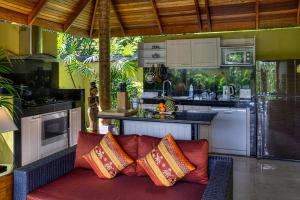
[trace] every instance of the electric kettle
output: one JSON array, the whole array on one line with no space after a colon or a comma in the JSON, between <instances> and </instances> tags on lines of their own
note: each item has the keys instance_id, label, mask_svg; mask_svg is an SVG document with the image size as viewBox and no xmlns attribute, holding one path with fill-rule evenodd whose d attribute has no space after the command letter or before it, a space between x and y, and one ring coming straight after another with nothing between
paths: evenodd
<instances>
[{"instance_id":1,"label":"electric kettle","mask_svg":"<svg viewBox=\"0 0 300 200\"><path fill-rule=\"evenodd\" d=\"M226 86L223 86L223 99L225 100L229 100L231 96L235 94L235 90L234 86L230 85Z\"/></svg>"}]
</instances>

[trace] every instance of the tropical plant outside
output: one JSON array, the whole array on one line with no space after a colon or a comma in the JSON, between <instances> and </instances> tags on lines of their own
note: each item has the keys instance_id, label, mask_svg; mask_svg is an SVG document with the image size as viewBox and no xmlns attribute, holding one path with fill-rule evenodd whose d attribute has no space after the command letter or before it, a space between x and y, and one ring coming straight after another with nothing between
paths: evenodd
<instances>
[{"instance_id":1,"label":"tropical plant outside","mask_svg":"<svg viewBox=\"0 0 300 200\"><path fill-rule=\"evenodd\" d=\"M0 90L4 90L10 95L16 97L18 97L18 94L13 86L13 82L11 80L4 77L3 76L3 75L11 73L12 69L11 68L11 64L9 59L5 50L0 48ZM13 105L11 102L11 98L6 96L0 96L0 106L4 107L11 113L13 113Z\"/></svg>"},{"instance_id":2,"label":"tropical plant outside","mask_svg":"<svg viewBox=\"0 0 300 200\"><path fill-rule=\"evenodd\" d=\"M112 102L112 108L116 108L116 99L119 83L126 83L128 92L130 98L141 92L142 88L140 84L135 79L137 68L137 53L138 43L142 41L142 37L125 37L121 38L111 38L111 80ZM70 35L71 34L58 33L58 57L63 60L67 71L71 78L74 86L76 89L76 84L72 76L76 73L90 81L98 81L98 74L92 63L99 61L99 47L98 40L89 38L82 38Z\"/></svg>"}]
</instances>

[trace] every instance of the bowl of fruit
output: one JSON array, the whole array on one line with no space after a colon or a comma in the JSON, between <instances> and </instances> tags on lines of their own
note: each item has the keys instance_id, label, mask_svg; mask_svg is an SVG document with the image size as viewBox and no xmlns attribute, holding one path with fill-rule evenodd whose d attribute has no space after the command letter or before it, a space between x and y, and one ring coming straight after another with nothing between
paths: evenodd
<instances>
[{"instance_id":1,"label":"bowl of fruit","mask_svg":"<svg viewBox=\"0 0 300 200\"><path fill-rule=\"evenodd\" d=\"M168 98L164 101L166 102L160 102L157 106L156 111L160 113L158 114L171 115L176 111L176 106L174 100L172 98Z\"/></svg>"}]
</instances>

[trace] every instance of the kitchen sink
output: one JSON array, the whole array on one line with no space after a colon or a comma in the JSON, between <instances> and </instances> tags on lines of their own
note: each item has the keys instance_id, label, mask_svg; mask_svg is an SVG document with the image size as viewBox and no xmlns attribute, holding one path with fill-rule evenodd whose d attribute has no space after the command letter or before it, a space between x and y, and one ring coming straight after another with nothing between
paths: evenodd
<instances>
[{"instance_id":1,"label":"kitchen sink","mask_svg":"<svg viewBox=\"0 0 300 200\"><path fill-rule=\"evenodd\" d=\"M173 96L171 97L175 100L185 100L192 99L192 97L186 96Z\"/></svg>"}]
</instances>

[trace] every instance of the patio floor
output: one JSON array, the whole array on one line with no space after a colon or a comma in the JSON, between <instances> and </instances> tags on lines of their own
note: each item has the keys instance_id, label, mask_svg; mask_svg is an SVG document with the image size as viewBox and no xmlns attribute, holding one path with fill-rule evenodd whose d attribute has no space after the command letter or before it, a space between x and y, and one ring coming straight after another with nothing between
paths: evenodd
<instances>
[{"instance_id":1,"label":"patio floor","mask_svg":"<svg viewBox=\"0 0 300 200\"><path fill-rule=\"evenodd\" d=\"M292 200L300 200L300 162L279 161L271 160L258 160L254 158L234 157L234 200Z\"/></svg>"}]
</instances>

